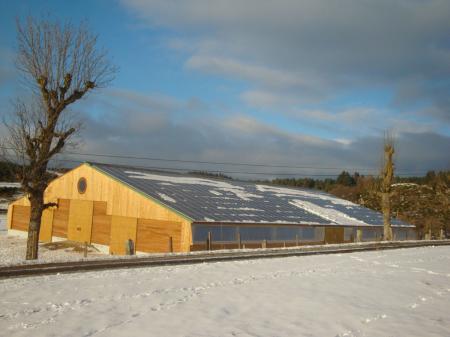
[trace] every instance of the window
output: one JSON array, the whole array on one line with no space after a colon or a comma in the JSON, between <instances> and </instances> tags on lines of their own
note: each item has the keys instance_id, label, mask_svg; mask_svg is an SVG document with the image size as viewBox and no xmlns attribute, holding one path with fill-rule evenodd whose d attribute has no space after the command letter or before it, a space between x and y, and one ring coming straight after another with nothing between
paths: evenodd
<instances>
[{"instance_id":1,"label":"window","mask_svg":"<svg viewBox=\"0 0 450 337\"><path fill-rule=\"evenodd\" d=\"M295 226L281 226L279 227L275 227L274 226L276 235L275 236L275 240L280 241L294 241L297 239L297 235L300 239L299 230L299 228Z\"/></svg>"},{"instance_id":2,"label":"window","mask_svg":"<svg viewBox=\"0 0 450 337\"><path fill-rule=\"evenodd\" d=\"M344 240L347 241L355 241L356 235L356 228L350 227L345 227L344 230Z\"/></svg>"},{"instance_id":3,"label":"window","mask_svg":"<svg viewBox=\"0 0 450 337\"><path fill-rule=\"evenodd\" d=\"M405 229L395 228L393 229L394 239L397 240L402 241L407 239L407 230Z\"/></svg>"},{"instance_id":4,"label":"window","mask_svg":"<svg viewBox=\"0 0 450 337\"><path fill-rule=\"evenodd\" d=\"M383 232L383 228L363 228L362 231L362 240L365 241L374 241L379 240L382 238Z\"/></svg>"},{"instance_id":5,"label":"window","mask_svg":"<svg viewBox=\"0 0 450 337\"><path fill-rule=\"evenodd\" d=\"M324 241L324 227L318 227L286 226L260 226L238 225L210 225L192 224L193 240L196 243L204 243L208 236L208 232L211 232L212 240L216 242L236 242L238 239L238 232L242 242L262 242L263 240L272 241L290 241L294 242L298 239L300 241Z\"/></svg>"},{"instance_id":6,"label":"window","mask_svg":"<svg viewBox=\"0 0 450 337\"><path fill-rule=\"evenodd\" d=\"M241 240L244 241L254 241L273 240L273 235L274 231L272 226L239 226L238 228L241 236Z\"/></svg>"},{"instance_id":7,"label":"window","mask_svg":"<svg viewBox=\"0 0 450 337\"><path fill-rule=\"evenodd\" d=\"M84 177L80 177L82 178L79 178L77 185L78 192L81 194L84 194L86 192L87 186L87 182L85 178Z\"/></svg>"}]
</instances>

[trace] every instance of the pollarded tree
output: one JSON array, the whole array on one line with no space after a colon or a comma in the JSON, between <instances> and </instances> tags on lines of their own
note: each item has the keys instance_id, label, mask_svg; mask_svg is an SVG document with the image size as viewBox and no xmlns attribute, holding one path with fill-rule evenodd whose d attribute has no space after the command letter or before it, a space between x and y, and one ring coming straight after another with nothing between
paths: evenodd
<instances>
[{"instance_id":1,"label":"pollarded tree","mask_svg":"<svg viewBox=\"0 0 450 337\"><path fill-rule=\"evenodd\" d=\"M394 176L394 161L393 157L395 152L394 142L394 138L391 133L386 132L384 139L384 145L383 168L381 174L381 206L383 214L384 234L384 240L391 241L393 237L391 222L391 202L392 184Z\"/></svg>"},{"instance_id":2,"label":"pollarded tree","mask_svg":"<svg viewBox=\"0 0 450 337\"><path fill-rule=\"evenodd\" d=\"M116 69L107 58L107 53L98 47L97 36L90 31L85 23L75 25L48 20L37 20L30 17L24 22L17 21L17 33L18 49L16 63L18 69L23 76L24 82L30 88L32 93L30 98L18 100L14 110L10 117L5 123L9 134L6 140L7 146L13 152L15 159L20 165L19 176L23 190L28 196L31 206L31 214L28 235L26 259L38 259L38 242L41 218L44 209L53 205L44 203L44 192L48 185L49 179L47 168L49 161L57 154L61 152L68 143L80 130L79 118L75 116L69 119L68 108L89 93L105 86L113 79Z\"/></svg>"}]
</instances>

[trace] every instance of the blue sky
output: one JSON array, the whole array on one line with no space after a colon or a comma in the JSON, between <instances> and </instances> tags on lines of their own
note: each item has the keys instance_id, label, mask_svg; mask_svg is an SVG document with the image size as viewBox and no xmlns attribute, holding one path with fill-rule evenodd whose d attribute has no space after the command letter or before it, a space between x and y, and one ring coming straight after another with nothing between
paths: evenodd
<instances>
[{"instance_id":1,"label":"blue sky","mask_svg":"<svg viewBox=\"0 0 450 337\"><path fill-rule=\"evenodd\" d=\"M166 1L131 0L127 1L25 1L3 1L0 6L0 109L7 111L14 96L25 93L14 69L15 37L15 20L31 15L38 17L45 15L64 21L87 20L93 31L99 35L99 45L107 49L111 59L120 69L111 86L88 97L70 108L85 122L80 151L142 155L187 159L306 165L321 167L369 168L378 170L383 131L390 128L398 137L398 166L406 172L423 172L429 169L448 169L450 165L450 40L450 3L443 1L367 1L347 0L337 3L317 0L259 2L255 0L208 1L204 0ZM322 174L321 169L294 173Z\"/></svg>"}]
</instances>

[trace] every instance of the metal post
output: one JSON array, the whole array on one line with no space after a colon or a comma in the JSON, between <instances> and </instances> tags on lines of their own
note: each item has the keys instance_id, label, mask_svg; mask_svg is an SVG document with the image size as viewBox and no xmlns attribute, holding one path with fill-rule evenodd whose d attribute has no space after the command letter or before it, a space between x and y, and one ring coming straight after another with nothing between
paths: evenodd
<instances>
[{"instance_id":1,"label":"metal post","mask_svg":"<svg viewBox=\"0 0 450 337\"><path fill-rule=\"evenodd\" d=\"M237 234L238 248L239 249L241 249L242 245L241 244L241 237L239 231Z\"/></svg>"},{"instance_id":2,"label":"metal post","mask_svg":"<svg viewBox=\"0 0 450 337\"><path fill-rule=\"evenodd\" d=\"M299 237L297 233L296 238L296 246L299 246Z\"/></svg>"},{"instance_id":3,"label":"metal post","mask_svg":"<svg viewBox=\"0 0 450 337\"><path fill-rule=\"evenodd\" d=\"M88 252L88 243L86 242L84 242L84 256L86 259Z\"/></svg>"}]
</instances>

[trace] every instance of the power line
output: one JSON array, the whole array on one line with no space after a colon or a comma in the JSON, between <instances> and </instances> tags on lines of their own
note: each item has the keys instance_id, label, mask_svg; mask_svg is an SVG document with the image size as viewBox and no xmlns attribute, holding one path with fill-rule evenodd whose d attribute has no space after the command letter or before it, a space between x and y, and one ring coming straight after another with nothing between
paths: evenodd
<instances>
[{"instance_id":1,"label":"power line","mask_svg":"<svg viewBox=\"0 0 450 337\"><path fill-rule=\"evenodd\" d=\"M206 161L186 160L163 158L147 157L135 156L123 155L101 154L90 153L76 152L65 152L58 155L70 154L68 155L77 155L93 157L100 157L111 158L126 159L145 160L154 161L173 162L184 163L203 164L218 165L239 166L258 167L279 168L302 169L334 170L348 170L352 171L361 170L375 170L372 168L365 168L361 167L357 168L341 167L328 167L306 166L279 165L269 164L240 163L234 162L222 162ZM398 169L397 172L403 172L422 173L426 172L425 170L419 171L415 171L402 169Z\"/></svg>"},{"instance_id":2,"label":"power line","mask_svg":"<svg viewBox=\"0 0 450 337\"><path fill-rule=\"evenodd\" d=\"M200 173L204 172L220 174L233 174L252 175L269 176L274 177L281 176L294 177L292 176L309 177L336 177L340 174L316 174L294 173L284 173L252 172L235 171L213 170L200 170L181 168L168 167L152 166L137 166L133 165L132 167L134 168L150 170L171 171L183 172ZM80 160L60 159L55 159L55 161L77 163L84 163ZM113 165L115 164L98 162L97 164ZM397 174L397 176L410 176L407 174ZM125 166L120 164L119 164L119 166Z\"/></svg>"},{"instance_id":3,"label":"power line","mask_svg":"<svg viewBox=\"0 0 450 337\"><path fill-rule=\"evenodd\" d=\"M365 171L378 171L377 169L369 168L330 167L302 166L279 165L229 162L200 161L163 158L123 155L103 154L76 152L68 151L66 152L57 154L58 156L71 155L105 158L129 159L170 162L197 164L222 165L235 166L258 167L277 168L300 169L329 170ZM289 175L328 176L338 176L338 174L312 174L290 173L279 173L279 175ZM403 175L422 174L428 172L425 170L417 171L397 169L397 172L409 172L406 174L396 174L399 176ZM227 172L220 170L206 170L209 172L218 172L234 174L240 174L241 172L227 171ZM8 150L14 150L14 148L0 146L0 148ZM256 174L260 175L269 174L269 173L241 173L244 174ZM171 168L174 170L180 170L185 171L190 169ZM78 160L74 162L82 162L82 160ZM372 173L366 173L367 175Z\"/></svg>"}]
</instances>

